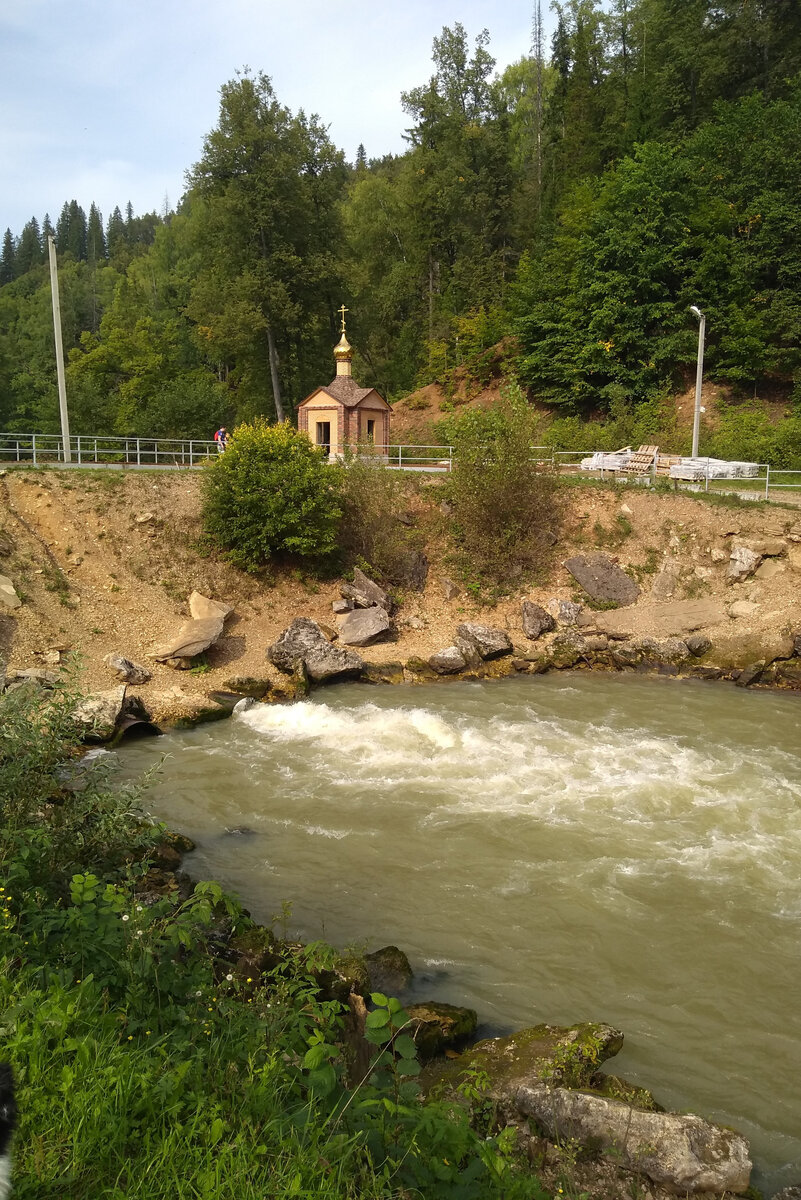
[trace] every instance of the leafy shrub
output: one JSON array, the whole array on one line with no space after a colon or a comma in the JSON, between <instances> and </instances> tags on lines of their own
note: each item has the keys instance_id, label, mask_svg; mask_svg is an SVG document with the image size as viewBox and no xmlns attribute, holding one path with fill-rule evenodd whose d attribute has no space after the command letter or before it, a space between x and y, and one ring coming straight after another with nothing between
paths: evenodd
<instances>
[{"instance_id":1,"label":"leafy shrub","mask_svg":"<svg viewBox=\"0 0 801 1200\"><path fill-rule=\"evenodd\" d=\"M546 560L560 521L555 474L536 460L537 420L518 387L511 385L504 390L500 402L490 410L472 410L440 423L437 434L454 446L453 470L447 485L447 495L453 509L451 530L464 576L477 576L495 586L505 584L515 570L538 567Z\"/></svg>"},{"instance_id":2,"label":"leafy shrub","mask_svg":"<svg viewBox=\"0 0 801 1200\"><path fill-rule=\"evenodd\" d=\"M203 479L204 491L203 515L206 532L226 551L231 561L249 571L257 570L277 555L288 554L310 559L326 558L336 550L340 510L337 492L337 477L307 437L286 423L272 426L264 419L258 418L237 428L229 442L228 449L206 468Z\"/></svg>"},{"instance_id":3,"label":"leafy shrub","mask_svg":"<svg viewBox=\"0 0 801 1200\"><path fill-rule=\"evenodd\" d=\"M419 567L422 542L419 532L404 523L414 482L404 476L368 459L359 458L349 461L343 470L341 490L342 518L340 542L344 554L349 564L360 560L389 583L404 587L414 581L415 568Z\"/></svg>"}]
</instances>

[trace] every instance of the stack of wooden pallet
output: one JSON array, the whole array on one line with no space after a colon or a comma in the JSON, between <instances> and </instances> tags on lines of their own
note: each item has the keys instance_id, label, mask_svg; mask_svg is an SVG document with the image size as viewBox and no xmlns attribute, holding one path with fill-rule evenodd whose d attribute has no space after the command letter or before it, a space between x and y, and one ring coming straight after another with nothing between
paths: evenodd
<instances>
[{"instance_id":1,"label":"stack of wooden pallet","mask_svg":"<svg viewBox=\"0 0 801 1200\"><path fill-rule=\"evenodd\" d=\"M635 475L644 475L651 469L658 455L658 446L653 446L641 445L628 462L620 468L621 473L627 473Z\"/></svg>"}]
</instances>

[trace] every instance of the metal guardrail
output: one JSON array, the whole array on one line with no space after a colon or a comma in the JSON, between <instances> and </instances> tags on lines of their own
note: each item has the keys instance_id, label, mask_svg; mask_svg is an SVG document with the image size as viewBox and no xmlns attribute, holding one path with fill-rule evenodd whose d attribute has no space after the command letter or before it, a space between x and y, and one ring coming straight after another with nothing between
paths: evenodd
<instances>
[{"instance_id":1,"label":"metal guardrail","mask_svg":"<svg viewBox=\"0 0 801 1200\"><path fill-rule=\"evenodd\" d=\"M70 436L68 443L72 463L77 466L105 465L132 466L195 467L217 453L215 442L210 440L95 436ZM0 433L0 463L29 463L33 466L65 463L64 441L61 435Z\"/></svg>"}]
</instances>

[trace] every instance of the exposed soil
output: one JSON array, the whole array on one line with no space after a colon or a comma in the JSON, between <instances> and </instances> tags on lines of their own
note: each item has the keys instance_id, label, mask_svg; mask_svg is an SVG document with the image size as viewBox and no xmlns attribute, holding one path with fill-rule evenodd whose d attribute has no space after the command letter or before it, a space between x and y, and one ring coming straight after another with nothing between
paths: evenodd
<instances>
[{"instance_id":1,"label":"exposed soil","mask_svg":"<svg viewBox=\"0 0 801 1200\"><path fill-rule=\"evenodd\" d=\"M266 649L296 616L306 616L335 629L331 605L339 596L340 580L319 581L287 567L270 581L255 579L203 548L198 475L190 472L154 473L48 470L10 470L0 481L0 551L0 572L11 577L24 603L0 622L10 670L78 659L81 687L85 690L110 688L116 678L102 658L112 652L149 666L153 679L138 691L150 709L162 714L224 686L233 675L282 681L266 659ZM674 598L720 598L728 608L735 599L747 599L756 606L751 615L734 620L727 615L707 631L721 660L753 662L784 634L801 630L801 519L796 511L778 506L714 507L690 496L576 486L568 490L565 525L548 575L533 583L522 578L518 592L488 609L461 590L454 599L445 600L443 580L453 577L443 533L437 533L438 483L424 481L416 505L417 520L428 529L429 578L423 593L407 592L395 619L396 635L361 652L368 661L379 663L427 656L452 643L457 624L474 619L508 630L517 647L533 649L522 633L520 602L524 597L545 605L550 598L587 600L561 562L572 554L601 550L636 574L644 595L635 607L627 610L633 634L649 634L654 612L648 596L655 574L667 559L680 565L680 582ZM188 614L186 600L193 589L234 606L224 633L199 669L178 671L147 657L176 631ZM785 537L786 549L771 579L754 578L732 586L724 581L732 537Z\"/></svg>"}]
</instances>

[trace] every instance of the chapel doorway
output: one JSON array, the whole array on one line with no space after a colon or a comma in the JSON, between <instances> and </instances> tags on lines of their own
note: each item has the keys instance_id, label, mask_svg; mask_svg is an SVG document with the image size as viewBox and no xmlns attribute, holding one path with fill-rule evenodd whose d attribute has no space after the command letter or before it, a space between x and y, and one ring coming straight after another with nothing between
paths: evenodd
<instances>
[{"instance_id":1,"label":"chapel doorway","mask_svg":"<svg viewBox=\"0 0 801 1200\"><path fill-rule=\"evenodd\" d=\"M330 422L320 422L318 421L316 425L316 442L318 446L324 450L326 454L330 454L331 437L330 428Z\"/></svg>"}]
</instances>

